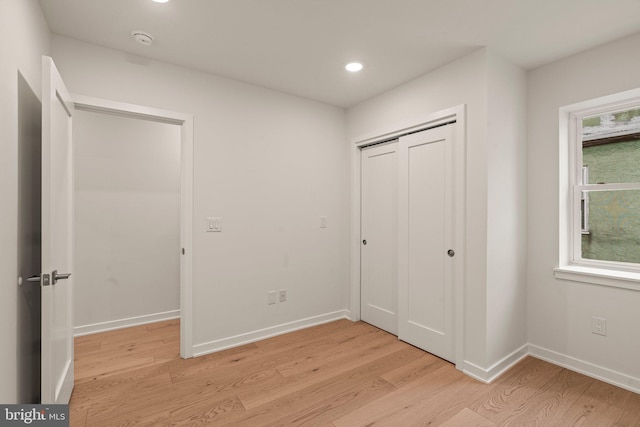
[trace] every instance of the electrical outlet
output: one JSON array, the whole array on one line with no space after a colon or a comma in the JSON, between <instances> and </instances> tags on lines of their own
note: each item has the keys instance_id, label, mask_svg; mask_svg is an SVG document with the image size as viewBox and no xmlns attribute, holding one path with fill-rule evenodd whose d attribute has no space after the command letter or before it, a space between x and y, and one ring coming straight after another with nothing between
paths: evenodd
<instances>
[{"instance_id":1,"label":"electrical outlet","mask_svg":"<svg viewBox=\"0 0 640 427\"><path fill-rule=\"evenodd\" d=\"M606 319L597 317L592 317L592 333L600 335L605 336L607 335L606 324Z\"/></svg>"},{"instance_id":2,"label":"electrical outlet","mask_svg":"<svg viewBox=\"0 0 640 427\"><path fill-rule=\"evenodd\" d=\"M287 291L285 290L280 290L279 293L279 302L286 302L287 296Z\"/></svg>"},{"instance_id":3,"label":"electrical outlet","mask_svg":"<svg viewBox=\"0 0 640 427\"><path fill-rule=\"evenodd\" d=\"M276 291L268 291L268 305L271 305L276 304Z\"/></svg>"}]
</instances>

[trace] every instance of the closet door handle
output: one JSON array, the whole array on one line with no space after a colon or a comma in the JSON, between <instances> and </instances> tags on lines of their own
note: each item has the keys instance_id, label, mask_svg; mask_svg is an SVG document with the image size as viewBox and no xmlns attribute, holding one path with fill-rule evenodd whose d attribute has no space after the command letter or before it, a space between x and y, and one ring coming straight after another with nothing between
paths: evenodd
<instances>
[{"instance_id":1,"label":"closet door handle","mask_svg":"<svg viewBox=\"0 0 640 427\"><path fill-rule=\"evenodd\" d=\"M367 241L365 238L362 242L363 245L367 245Z\"/></svg>"}]
</instances>

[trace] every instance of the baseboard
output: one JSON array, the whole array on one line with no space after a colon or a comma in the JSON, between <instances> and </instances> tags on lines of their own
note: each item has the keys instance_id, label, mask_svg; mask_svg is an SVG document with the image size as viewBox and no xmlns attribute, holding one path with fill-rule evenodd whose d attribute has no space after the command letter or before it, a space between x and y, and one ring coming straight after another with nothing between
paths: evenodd
<instances>
[{"instance_id":1,"label":"baseboard","mask_svg":"<svg viewBox=\"0 0 640 427\"><path fill-rule=\"evenodd\" d=\"M174 310L170 311L134 317L98 323L74 327L74 337L98 333L135 326L156 322L178 318L180 317L180 310Z\"/></svg>"},{"instance_id":2,"label":"baseboard","mask_svg":"<svg viewBox=\"0 0 640 427\"><path fill-rule=\"evenodd\" d=\"M199 344L193 346L193 355L195 357L227 349L258 341L275 336L342 319L350 319L350 310L341 310L334 312L307 318L292 322L282 324L230 337Z\"/></svg>"},{"instance_id":3,"label":"baseboard","mask_svg":"<svg viewBox=\"0 0 640 427\"><path fill-rule=\"evenodd\" d=\"M467 375L472 377L484 383L489 384L529 354L528 349L529 346L526 344L521 347L494 364L488 368L483 368L471 362L465 361L462 371Z\"/></svg>"},{"instance_id":4,"label":"baseboard","mask_svg":"<svg viewBox=\"0 0 640 427\"><path fill-rule=\"evenodd\" d=\"M640 379L588 362L531 344L529 346L529 353L531 356L599 380L636 393L640 393Z\"/></svg>"}]
</instances>

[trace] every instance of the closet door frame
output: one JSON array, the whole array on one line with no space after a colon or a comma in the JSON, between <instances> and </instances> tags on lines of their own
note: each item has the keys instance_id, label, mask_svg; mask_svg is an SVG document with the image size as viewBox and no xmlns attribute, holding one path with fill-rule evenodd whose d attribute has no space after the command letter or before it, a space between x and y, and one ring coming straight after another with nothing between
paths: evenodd
<instances>
[{"instance_id":1,"label":"closet door frame","mask_svg":"<svg viewBox=\"0 0 640 427\"><path fill-rule=\"evenodd\" d=\"M458 370L464 370L464 302L466 230L465 221L466 203L466 105L462 104L403 122L386 126L369 134L354 138L351 142L351 210L351 260L350 281L351 285L350 300L350 319L356 321L361 319L361 276L360 272L361 262L361 156L361 148L374 144L394 139L404 135L454 122L453 129L453 174L455 194L454 199L454 216L453 220L455 255L453 278L454 337L454 363Z\"/></svg>"}]
</instances>

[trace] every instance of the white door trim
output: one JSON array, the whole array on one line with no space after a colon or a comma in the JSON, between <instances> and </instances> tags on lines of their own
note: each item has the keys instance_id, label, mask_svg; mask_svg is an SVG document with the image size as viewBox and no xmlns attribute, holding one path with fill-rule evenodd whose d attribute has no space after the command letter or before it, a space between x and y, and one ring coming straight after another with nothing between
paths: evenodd
<instances>
[{"instance_id":1,"label":"white door trim","mask_svg":"<svg viewBox=\"0 0 640 427\"><path fill-rule=\"evenodd\" d=\"M360 285L361 245L361 171L360 156L361 148L373 144L393 139L405 134L431 128L452 121L456 122L453 129L454 151L454 169L453 173L455 196L454 236L456 259L454 270L453 284L455 348L454 352L456 369L462 370L464 366L464 291L466 280L465 273L466 229L466 105L463 104L399 123L388 125L374 132L353 139L351 145L351 231L350 312L351 319L356 321L361 319L360 303L361 299Z\"/></svg>"},{"instance_id":2,"label":"white door trim","mask_svg":"<svg viewBox=\"0 0 640 427\"><path fill-rule=\"evenodd\" d=\"M76 109L119 115L177 125L181 127L181 200L180 233L181 248L186 252L181 256L180 281L180 355L184 358L193 357L193 287L192 283L193 271L193 131L194 120L193 115L126 103L74 94L71 95Z\"/></svg>"}]
</instances>

